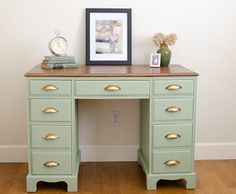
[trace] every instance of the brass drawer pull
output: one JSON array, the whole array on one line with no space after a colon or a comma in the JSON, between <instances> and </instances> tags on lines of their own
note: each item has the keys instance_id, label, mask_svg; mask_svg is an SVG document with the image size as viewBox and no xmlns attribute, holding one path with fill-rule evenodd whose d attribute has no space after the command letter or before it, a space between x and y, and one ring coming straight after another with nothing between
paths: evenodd
<instances>
[{"instance_id":1,"label":"brass drawer pull","mask_svg":"<svg viewBox=\"0 0 236 194\"><path fill-rule=\"evenodd\" d=\"M122 89L118 86L116 85L115 85L109 85L105 87L104 90L109 91L118 91Z\"/></svg>"},{"instance_id":2,"label":"brass drawer pull","mask_svg":"<svg viewBox=\"0 0 236 194\"><path fill-rule=\"evenodd\" d=\"M60 137L54 134L50 133L51 134L47 134L43 136L43 139L46 140L55 140L60 138Z\"/></svg>"},{"instance_id":3,"label":"brass drawer pull","mask_svg":"<svg viewBox=\"0 0 236 194\"><path fill-rule=\"evenodd\" d=\"M182 110L178 107L174 106L175 107L169 107L164 110L167 112L180 112Z\"/></svg>"},{"instance_id":4,"label":"brass drawer pull","mask_svg":"<svg viewBox=\"0 0 236 194\"><path fill-rule=\"evenodd\" d=\"M47 167L51 168L56 167L60 165L58 162L54 161L48 161L43 164L46 168Z\"/></svg>"},{"instance_id":5,"label":"brass drawer pull","mask_svg":"<svg viewBox=\"0 0 236 194\"><path fill-rule=\"evenodd\" d=\"M180 164L180 161L176 160L168 160L163 163L167 166L174 166Z\"/></svg>"},{"instance_id":6,"label":"brass drawer pull","mask_svg":"<svg viewBox=\"0 0 236 194\"><path fill-rule=\"evenodd\" d=\"M167 90L177 90L182 89L182 86L181 86L177 84L171 84L167 86L166 89Z\"/></svg>"},{"instance_id":7,"label":"brass drawer pull","mask_svg":"<svg viewBox=\"0 0 236 194\"><path fill-rule=\"evenodd\" d=\"M174 133L170 133L165 136L165 138L169 140L176 139L180 138L181 136L181 135Z\"/></svg>"},{"instance_id":8,"label":"brass drawer pull","mask_svg":"<svg viewBox=\"0 0 236 194\"><path fill-rule=\"evenodd\" d=\"M55 108L51 107L48 107L43 110L42 111L42 112L47 113L55 113L60 111Z\"/></svg>"},{"instance_id":9,"label":"brass drawer pull","mask_svg":"<svg viewBox=\"0 0 236 194\"><path fill-rule=\"evenodd\" d=\"M42 89L46 91L52 91L60 89L54 85L45 85Z\"/></svg>"}]
</instances>

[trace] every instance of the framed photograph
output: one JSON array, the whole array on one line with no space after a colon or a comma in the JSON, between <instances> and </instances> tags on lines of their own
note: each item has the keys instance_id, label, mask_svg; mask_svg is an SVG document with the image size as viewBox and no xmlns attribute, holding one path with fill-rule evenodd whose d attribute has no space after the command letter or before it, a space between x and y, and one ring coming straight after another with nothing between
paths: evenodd
<instances>
[{"instance_id":1,"label":"framed photograph","mask_svg":"<svg viewBox=\"0 0 236 194\"><path fill-rule=\"evenodd\" d=\"M132 45L131 30L131 9L123 9L91 8L87 8L86 11L86 65L132 65L131 52Z\"/></svg>"},{"instance_id":2,"label":"framed photograph","mask_svg":"<svg viewBox=\"0 0 236 194\"><path fill-rule=\"evenodd\" d=\"M150 58L150 67L160 67L161 55L160 53L151 53Z\"/></svg>"}]
</instances>

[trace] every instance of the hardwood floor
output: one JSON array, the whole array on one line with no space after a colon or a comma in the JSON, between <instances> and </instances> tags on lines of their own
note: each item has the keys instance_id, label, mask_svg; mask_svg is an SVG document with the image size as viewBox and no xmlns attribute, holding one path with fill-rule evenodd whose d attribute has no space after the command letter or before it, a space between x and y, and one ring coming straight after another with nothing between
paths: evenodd
<instances>
[{"instance_id":1,"label":"hardwood floor","mask_svg":"<svg viewBox=\"0 0 236 194\"><path fill-rule=\"evenodd\" d=\"M145 188L145 177L140 165L135 162L116 162L94 163L82 163L80 167L79 178L79 189L78 194L236 194L236 160L214 160L210 161L195 161L195 168L197 175L197 188L194 190L185 190L185 180L171 181L159 181L158 186L156 191L147 191ZM26 193L25 189L25 178L27 174L27 163L0 163L0 194L22 194ZM49 183L39 182L38 187L37 194L57 194L66 193L66 183Z\"/></svg>"}]
</instances>

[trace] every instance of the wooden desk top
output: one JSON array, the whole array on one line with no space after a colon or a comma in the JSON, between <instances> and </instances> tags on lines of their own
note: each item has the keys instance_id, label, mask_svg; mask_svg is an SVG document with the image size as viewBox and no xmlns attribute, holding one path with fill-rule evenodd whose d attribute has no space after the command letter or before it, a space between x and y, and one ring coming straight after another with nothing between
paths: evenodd
<instances>
[{"instance_id":1,"label":"wooden desk top","mask_svg":"<svg viewBox=\"0 0 236 194\"><path fill-rule=\"evenodd\" d=\"M118 66L100 66L80 65L79 68L71 69L54 69L48 70L42 69L40 65L38 65L32 69L25 74L25 77L151 77L174 76L198 76L198 74L182 66L178 65L171 65L168 67L154 68L150 68L149 65L140 65Z\"/></svg>"}]
</instances>

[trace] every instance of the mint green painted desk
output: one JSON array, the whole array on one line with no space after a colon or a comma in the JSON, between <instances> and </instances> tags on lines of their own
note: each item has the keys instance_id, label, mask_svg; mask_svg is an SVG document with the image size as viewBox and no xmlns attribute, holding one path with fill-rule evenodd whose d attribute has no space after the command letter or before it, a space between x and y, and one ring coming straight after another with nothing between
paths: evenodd
<instances>
[{"instance_id":1,"label":"mint green painted desk","mask_svg":"<svg viewBox=\"0 0 236 194\"><path fill-rule=\"evenodd\" d=\"M67 183L67 190L70 192L76 192L78 188L78 176L80 161L80 154L78 138L77 109L77 102L81 99L140 99L140 113L141 117L140 122L140 147L138 151L138 161L141 165L146 176L146 188L149 190L155 190L157 181L161 179L173 180L180 179L185 179L187 183L186 186L189 189L195 189L194 154L194 148L196 93L196 79L198 74L178 65L172 65L166 68L151 68L146 65L134 65L130 66L81 66L77 69L44 70L37 66L25 74L27 78L27 112L29 172L26 179L28 192L35 192L37 189L36 185L38 181L53 182L63 181Z\"/></svg>"}]
</instances>

